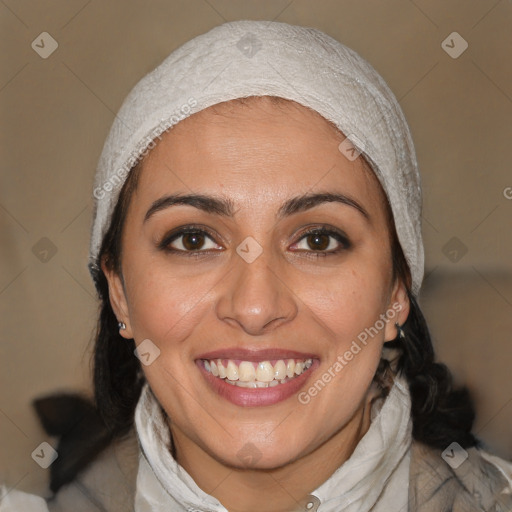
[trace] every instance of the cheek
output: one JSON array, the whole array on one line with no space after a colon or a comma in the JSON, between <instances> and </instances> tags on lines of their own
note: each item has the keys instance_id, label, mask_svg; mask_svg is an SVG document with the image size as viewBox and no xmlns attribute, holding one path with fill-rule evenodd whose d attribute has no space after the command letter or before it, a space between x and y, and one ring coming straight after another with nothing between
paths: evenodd
<instances>
[{"instance_id":1,"label":"cheek","mask_svg":"<svg viewBox=\"0 0 512 512\"><path fill-rule=\"evenodd\" d=\"M171 349L189 336L207 306L205 299L207 292L214 284L209 284L209 279L204 277L189 278L185 279L177 274L176 270L170 273L170 267L153 264L145 267L143 271L136 271L131 273L131 278L127 280L127 292L129 299L129 306L130 318L136 341L149 338L158 345L165 345L166 349Z\"/></svg>"},{"instance_id":2,"label":"cheek","mask_svg":"<svg viewBox=\"0 0 512 512\"><path fill-rule=\"evenodd\" d=\"M299 397L300 404L307 404L304 410L309 411L311 416L323 418L324 433L335 431L347 423L361 405L371 384L381 357L382 344L384 339L384 329L372 330L382 313L386 311L385 299L387 290L377 279L377 273L366 270L361 272L351 269L326 283L323 290L319 289L308 294L305 301L323 328L323 333L328 339L327 350L321 366L314 379Z\"/></svg>"},{"instance_id":3,"label":"cheek","mask_svg":"<svg viewBox=\"0 0 512 512\"><path fill-rule=\"evenodd\" d=\"M354 261L332 274L328 278L317 282L315 286L304 287L301 297L313 314L317 316L326 326L342 349L344 343L356 338L360 333L374 324L381 314L386 310L389 291L389 285L385 265L376 265L374 259L371 265L366 265L363 258L354 258Z\"/></svg>"},{"instance_id":4,"label":"cheek","mask_svg":"<svg viewBox=\"0 0 512 512\"><path fill-rule=\"evenodd\" d=\"M379 319L388 309L388 282L384 262L380 266L366 264L364 258L359 258L322 282L321 286L311 287L301 295L310 312L323 327L323 331L328 341L328 350L317 379L321 380L311 392L312 395L323 395L322 399L316 400L316 404L334 423L342 421L346 414L351 414L363 397L373 378L380 359L386 323Z\"/></svg>"}]
</instances>

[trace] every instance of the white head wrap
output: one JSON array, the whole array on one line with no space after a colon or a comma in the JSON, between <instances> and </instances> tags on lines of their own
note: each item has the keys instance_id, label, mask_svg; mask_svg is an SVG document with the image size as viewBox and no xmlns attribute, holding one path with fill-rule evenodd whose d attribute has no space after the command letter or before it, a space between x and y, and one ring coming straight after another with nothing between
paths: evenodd
<instances>
[{"instance_id":1,"label":"white head wrap","mask_svg":"<svg viewBox=\"0 0 512 512\"><path fill-rule=\"evenodd\" d=\"M400 106L381 76L355 52L319 30L277 22L243 20L225 23L189 41L174 51L155 69L140 80L126 98L116 117L101 154L95 178L94 195L95 200L88 267L94 279L98 272L97 258L122 186L130 169L155 144L154 140L169 128L190 115L218 103L242 97L272 95L295 101L316 111L339 128L370 163L390 202L398 238L412 274L412 293L418 296L424 272L424 254L421 230L421 214L422 202L420 178L412 138Z\"/></svg>"}]
</instances>

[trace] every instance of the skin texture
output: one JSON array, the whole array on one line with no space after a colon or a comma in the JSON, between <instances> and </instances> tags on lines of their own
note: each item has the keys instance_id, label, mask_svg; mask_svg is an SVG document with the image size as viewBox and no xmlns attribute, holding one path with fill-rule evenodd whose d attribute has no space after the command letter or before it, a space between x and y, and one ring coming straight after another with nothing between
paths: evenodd
<instances>
[{"instance_id":1,"label":"skin texture","mask_svg":"<svg viewBox=\"0 0 512 512\"><path fill-rule=\"evenodd\" d=\"M122 277L102 266L109 283L110 299L118 320L127 324L121 335L138 343L148 338L161 349L160 357L143 369L150 386L168 415L178 461L204 491L214 496L230 511L286 511L326 480L347 459L370 426L370 401L376 392L372 384L383 343L396 337L394 322L404 323L410 310L405 288L401 281L392 282L391 244L381 187L361 156L350 162L337 147L346 138L318 114L293 102L272 103L268 98L254 98L246 104L229 102L211 107L189 117L164 134L144 160L139 183L129 207L122 238ZM307 390L347 350L360 333L398 302L401 311L306 405L300 404L296 395L267 407L239 407L213 393L194 362L200 353L234 346L252 349L281 348L317 354L320 364L301 391ZM227 217L206 213L186 204L159 210L144 223L144 216L155 200L172 193L201 193L229 198L234 202L235 216ZM279 220L275 214L286 199L312 192L338 192L354 198L368 212L369 222L355 207L330 201ZM176 250L203 252L199 258L166 252L157 246L175 228L197 223L213 232L195 241L183 236L170 243ZM343 231L350 241L350 248L328 235L319 238L302 236L309 227L329 227ZM250 265L235 250L250 235L264 250ZM259 459L248 468L237 454L249 441L258 449ZM314 258L314 254L339 249L340 253Z\"/></svg>"}]
</instances>

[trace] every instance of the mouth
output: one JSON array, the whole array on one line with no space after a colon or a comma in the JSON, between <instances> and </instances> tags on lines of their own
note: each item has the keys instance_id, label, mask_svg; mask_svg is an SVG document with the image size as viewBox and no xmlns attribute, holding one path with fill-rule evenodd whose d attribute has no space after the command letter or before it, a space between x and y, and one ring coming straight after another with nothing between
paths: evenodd
<instances>
[{"instance_id":1,"label":"mouth","mask_svg":"<svg viewBox=\"0 0 512 512\"><path fill-rule=\"evenodd\" d=\"M205 354L196 359L196 363L211 389L219 395L237 405L248 406L272 405L288 398L301 389L319 363L318 357L311 354L301 354L293 351L273 350L263 350L253 351L237 349Z\"/></svg>"},{"instance_id":2,"label":"mouth","mask_svg":"<svg viewBox=\"0 0 512 512\"><path fill-rule=\"evenodd\" d=\"M312 358L305 359L290 359L268 360L257 362L244 360L222 359L201 360L207 372L229 384L250 389L272 387L282 385L296 378L312 366L313 362Z\"/></svg>"}]
</instances>

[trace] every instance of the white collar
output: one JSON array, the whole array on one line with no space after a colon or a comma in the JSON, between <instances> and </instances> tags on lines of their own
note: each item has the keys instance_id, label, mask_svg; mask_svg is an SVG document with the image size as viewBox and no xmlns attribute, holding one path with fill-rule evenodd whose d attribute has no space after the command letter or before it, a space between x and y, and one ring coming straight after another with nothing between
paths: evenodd
<instances>
[{"instance_id":1,"label":"white collar","mask_svg":"<svg viewBox=\"0 0 512 512\"><path fill-rule=\"evenodd\" d=\"M412 425L410 414L411 403L407 383L403 377L395 377L395 382L385 400L380 399L373 404L371 426L359 442L350 458L343 464L319 487L311 493L312 507L307 509L322 512L372 512L396 510L396 506L406 506L402 510L406 511ZM202 511L227 512L226 508L215 498L201 490L189 474L173 458L170 451L170 432L160 405L147 383L145 383L135 413L135 423L141 449L135 503L135 512Z\"/></svg>"}]
</instances>

